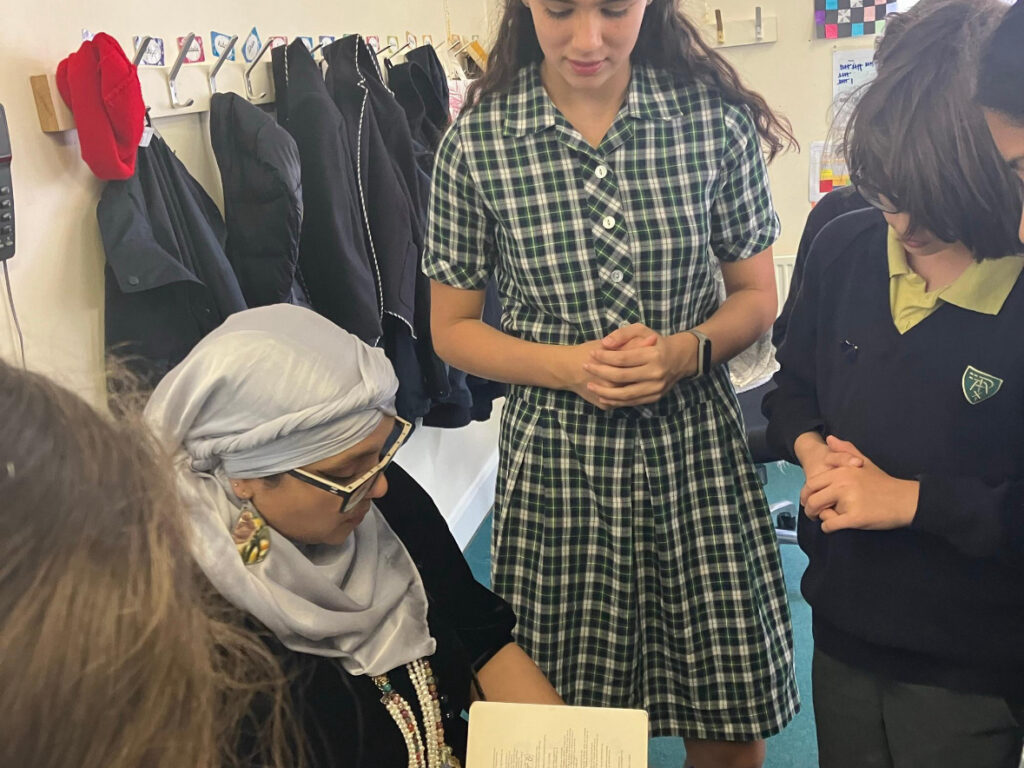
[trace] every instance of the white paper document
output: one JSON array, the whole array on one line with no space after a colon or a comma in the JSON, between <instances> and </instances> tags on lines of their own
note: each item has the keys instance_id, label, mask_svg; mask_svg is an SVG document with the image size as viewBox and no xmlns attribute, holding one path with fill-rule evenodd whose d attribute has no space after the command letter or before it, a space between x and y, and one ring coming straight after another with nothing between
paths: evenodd
<instances>
[{"instance_id":1,"label":"white paper document","mask_svg":"<svg viewBox=\"0 0 1024 768\"><path fill-rule=\"evenodd\" d=\"M856 91L874 79L876 73L873 49L841 49L833 51L833 100Z\"/></svg>"},{"instance_id":2,"label":"white paper document","mask_svg":"<svg viewBox=\"0 0 1024 768\"><path fill-rule=\"evenodd\" d=\"M648 715L643 710L512 704L479 701L471 706L466 768L647 768L648 732Z\"/></svg>"}]
</instances>

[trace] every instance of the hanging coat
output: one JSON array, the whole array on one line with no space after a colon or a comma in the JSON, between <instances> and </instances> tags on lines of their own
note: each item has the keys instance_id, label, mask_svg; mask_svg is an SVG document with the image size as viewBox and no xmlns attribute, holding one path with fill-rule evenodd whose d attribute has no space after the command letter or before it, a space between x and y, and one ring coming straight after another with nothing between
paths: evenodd
<instances>
[{"instance_id":1,"label":"hanging coat","mask_svg":"<svg viewBox=\"0 0 1024 768\"><path fill-rule=\"evenodd\" d=\"M442 138L451 123L446 75L432 46L427 45L410 52L405 62L388 68L389 84L397 101L403 107L414 143L429 147L429 152L418 154L417 161L427 177L432 175L435 154ZM450 374L454 391L460 391L463 383L468 387L472 404L469 416L473 421L485 421L490 418L493 401L506 395L507 385L470 375L451 369ZM487 287L482 321L495 328L500 328L501 306L496 286L493 279ZM457 408L436 408L424 418L424 424L428 426L444 426L462 417Z\"/></svg>"},{"instance_id":2,"label":"hanging coat","mask_svg":"<svg viewBox=\"0 0 1024 768\"><path fill-rule=\"evenodd\" d=\"M184 358L194 345L231 314L247 308L240 286L224 252L226 229L217 206L159 136L153 136L149 146L138 150L135 174L127 180L107 182L96 210L106 257L105 333L107 348L132 358L132 365L143 378L153 383Z\"/></svg>"},{"instance_id":3,"label":"hanging coat","mask_svg":"<svg viewBox=\"0 0 1024 768\"><path fill-rule=\"evenodd\" d=\"M430 326L430 285L420 268L426 206L426 191L422 184L423 174L416 163L411 135L402 109L381 79L375 56L360 36L347 36L324 48L324 56L328 64L326 87L350 131L349 142L364 214L363 223L372 257L379 266L384 310L385 347L401 383L398 395L398 407L408 419L424 417L435 402L451 402L454 396L461 408L457 420L448 423L449 427L468 424L471 397L463 382L457 392L452 392L445 364L434 354Z\"/></svg>"},{"instance_id":4,"label":"hanging coat","mask_svg":"<svg viewBox=\"0 0 1024 768\"><path fill-rule=\"evenodd\" d=\"M433 158L450 121L449 105L442 101L430 77L420 64L408 60L400 64L388 67L388 84L394 93L396 99L403 109L414 141L426 148L425 164L421 165L429 176L432 172Z\"/></svg>"},{"instance_id":5,"label":"hanging coat","mask_svg":"<svg viewBox=\"0 0 1024 768\"><path fill-rule=\"evenodd\" d=\"M363 228L361 206L349 138L351 131L327 92L319 68L302 41L297 39L287 46L271 50L279 121L294 139L299 151L304 207L298 262L313 309L369 344L377 344L383 334L378 262L368 248Z\"/></svg>"},{"instance_id":6,"label":"hanging coat","mask_svg":"<svg viewBox=\"0 0 1024 768\"><path fill-rule=\"evenodd\" d=\"M251 307L280 303L306 303L297 270L303 210L299 151L292 137L263 110L234 93L214 93L211 99L210 136L222 180L227 231L226 254L238 278L246 303Z\"/></svg>"},{"instance_id":7,"label":"hanging coat","mask_svg":"<svg viewBox=\"0 0 1024 768\"><path fill-rule=\"evenodd\" d=\"M432 46L424 46L414 52L413 59L398 65L388 67L389 87L393 90L395 100L403 108L414 146L429 146L429 152L417 152L417 162L422 172L421 177L430 182L436 150L451 121L444 72ZM453 395L437 405L424 417L424 426L447 426L460 425L468 420L485 421L490 418L493 401L506 395L506 385L466 374L451 367L448 376ZM500 328L501 307L496 287L492 281L486 292L483 320L493 327ZM432 78L427 72L427 68L440 75ZM466 388L470 394L467 401L465 394ZM429 198L429 191L424 194L424 199Z\"/></svg>"},{"instance_id":8,"label":"hanging coat","mask_svg":"<svg viewBox=\"0 0 1024 768\"><path fill-rule=\"evenodd\" d=\"M363 210L363 224L369 235L370 248L380 270L384 311L403 320L415 332L422 330L414 327L414 308L416 304L416 284L423 238L417 205L420 198L416 184L410 186L409 181L416 173L408 127L401 109L381 81L375 55L359 36L351 35L340 39L325 48L323 53L328 65L325 81L326 89L343 118L349 132L349 143ZM400 128L406 129L404 136L392 135ZM390 105L383 100L381 90L390 100ZM412 168L402 167L407 162Z\"/></svg>"},{"instance_id":9,"label":"hanging coat","mask_svg":"<svg viewBox=\"0 0 1024 768\"><path fill-rule=\"evenodd\" d=\"M435 94L441 102L448 117L446 124L451 122L450 107L450 94L448 84L447 74L433 46L429 44L424 44L407 52L405 61L416 63L423 69L430 79Z\"/></svg>"}]
</instances>

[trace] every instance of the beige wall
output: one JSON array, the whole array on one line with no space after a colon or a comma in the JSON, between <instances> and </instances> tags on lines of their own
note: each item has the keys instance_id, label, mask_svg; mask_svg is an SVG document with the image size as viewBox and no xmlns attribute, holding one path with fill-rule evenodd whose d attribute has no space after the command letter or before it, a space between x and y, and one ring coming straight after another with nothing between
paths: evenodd
<instances>
[{"instance_id":1,"label":"beige wall","mask_svg":"<svg viewBox=\"0 0 1024 768\"><path fill-rule=\"evenodd\" d=\"M761 4L765 16L776 16L778 20L778 41L774 43L721 49L729 61L736 66L747 85L760 92L772 106L790 119L801 146L801 153L791 152L777 159L770 168L772 191L783 225L782 236L775 248L776 255L791 255L795 252L810 205L808 198L808 157L811 142L825 139L829 125L829 111L832 100L832 58L835 47L856 48L873 48L873 37L856 40L832 41L814 39L813 2L807 0L685 0L685 5L695 19L703 19L705 7L722 8L725 18L753 18L755 5Z\"/></svg>"},{"instance_id":2,"label":"beige wall","mask_svg":"<svg viewBox=\"0 0 1024 768\"><path fill-rule=\"evenodd\" d=\"M371 0L367 2L321 2L317 0L248 0L244 3L179 0L140 3L123 0L4 0L5 18L0 27L0 103L4 103L12 136L17 230L17 254L10 264L15 300L24 333L29 367L50 373L87 396L96 398L101 390L103 291L103 254L94 212L102 186L81 160L73 135L51 136L40 132L28 79L30 75L55 71L58 61L80 45L82 28L110 33L129 51L133 34L149 34L163 37L170 52L176 37L191 31L205 36L208 48L210 30L246 36L254 24L262 35L312 35L356 32L381 36L432 33L436 42L446 37L445 3L449 7L452 31L464 34L486 33L486 8L482 0ZM158 129L196 177L219 200L220 192L205 118L193 115L158 121ZM15 336L5 301L0 301L0 356L12 361L16 355Z\"/></svg>"}]
</instances>

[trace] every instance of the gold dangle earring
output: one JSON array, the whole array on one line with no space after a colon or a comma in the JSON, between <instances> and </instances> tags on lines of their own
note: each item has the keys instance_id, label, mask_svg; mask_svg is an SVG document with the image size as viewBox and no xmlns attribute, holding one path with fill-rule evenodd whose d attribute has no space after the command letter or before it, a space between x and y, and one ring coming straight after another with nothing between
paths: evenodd
<instances>
[{"instance_id":1,"label":"gold dangle earring","mask_svg":"<svg viewBox=\"0 0 1024 768\"><path fill-rule=\"evenodd\" d=\"M244 564L253 566L264 561L270 549L270 530L250 499L243 499L241 512L231 532L232 538Z\"/></svg>"}]
</instances>

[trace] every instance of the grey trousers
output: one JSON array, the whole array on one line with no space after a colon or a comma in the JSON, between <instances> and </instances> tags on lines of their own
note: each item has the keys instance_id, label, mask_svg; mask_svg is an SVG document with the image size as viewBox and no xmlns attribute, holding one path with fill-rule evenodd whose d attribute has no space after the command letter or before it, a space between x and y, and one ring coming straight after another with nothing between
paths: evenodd
<instances>
[{"instance_id":1,"label":"grey trousers","mask_svg":"<svg viewBox=\"0 0 1024 768\"><path fill-rule=\"evenodd\" d=\"M1014 713L1003 698L958 693L942 688L896 682L853 668L817 650L814 655L812 675L820 768L1016 768L1020 765L1024 730L1020 712Z\"/></svg>"}]
</instances>

